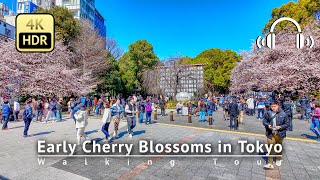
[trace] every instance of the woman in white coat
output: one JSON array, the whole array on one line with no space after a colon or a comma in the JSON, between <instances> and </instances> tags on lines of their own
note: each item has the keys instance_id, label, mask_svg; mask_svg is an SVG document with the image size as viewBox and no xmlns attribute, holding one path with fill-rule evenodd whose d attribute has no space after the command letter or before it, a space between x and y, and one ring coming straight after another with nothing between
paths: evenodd
<instances>
[{"instance_id":1,"label":"woman in white coat","mask_svg":"<svg viewBox=\"0 0 320 180\"><path fill-rule=\"evenodd\" d=\"M103 123L101 130L105 135L106 136L106 140L107 142L112 139L111 136L110 136L108 131L111 120L111 113L110 106L109 102L106 102L105 105L105 107L102 119L102 125Z\"/></svg>"},{"instance_id":2,"label":"woman in white coat","mask_svg":"<svg viewBox=\"0 0 320 180\"><path fill-rule=\"evenodd\" d=\"M81 104L80 103L79 111L77 111L74 115L74 116L76 120L77 138L77 143L79 147L81 144L81 137L85 138L86 140L90 140L86 134L84 133L85 129L88 124L88 117L86 108Z\"/></svg>"}]
</instances>

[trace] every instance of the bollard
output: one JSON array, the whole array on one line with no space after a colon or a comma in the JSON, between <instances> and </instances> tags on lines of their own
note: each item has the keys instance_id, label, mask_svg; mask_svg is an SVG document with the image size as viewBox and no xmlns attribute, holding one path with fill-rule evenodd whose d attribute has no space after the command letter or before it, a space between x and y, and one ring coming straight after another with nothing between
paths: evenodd
<instances>
[{"instance_id":1,"label":"bollard","mask_svg":"<svg viewBox=\"0 0 320 180\"><path fill-rule=\"evenodd\" d=\"M154 113L154 120L157 120L157 110L155 110Z\"/></svg>"},{"instance_id":2,"label":"bollard","mask_svg":"<svg viewBox=\"0 0 320 180\"><path fill-rule=\"evenodd\" d=\"M188 116L188 123L192 123L192 114L189 113Z\"/></svg>"},{"instance_id":3,"label":"bollard","mask_svg":"<svg viewBox=\"0 0 320 180\"><path fill-rule=\"evenodd\" d=\"M174 121L173 118L173 113L175 112L171 111L170 112L170 121Z\"/></svg>"},{"instance_id":4,"label":"bollard","mask_svg":"<svg viewBox=\"0 0 320 180\"><path fill-rule=\"evenodd\" d=\"M213 121L212 123L212 116L209 116L209 125L212 125Z\"/></svg>"},{"instance_id":5,"label":"bollard","mask_svg":"<svg viewBox=\"0 0 320 180\"><path fill-rule=\"evenodd\" d=\"M138 109L137 114L137 119L140 119L140 111Z\"/></svg>"}]
</instances>

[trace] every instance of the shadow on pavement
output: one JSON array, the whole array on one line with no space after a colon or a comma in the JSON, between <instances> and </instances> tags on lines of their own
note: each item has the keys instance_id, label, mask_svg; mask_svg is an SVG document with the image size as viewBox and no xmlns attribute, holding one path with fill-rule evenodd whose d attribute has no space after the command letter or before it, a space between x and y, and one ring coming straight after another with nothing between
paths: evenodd
<instances>
[{"instance_id":1,"label":"shadow on pavement","mask_svg":"<svg viewBox=\"0 0 320 180\"><path fill-rule=\"evenodd\" d=\"M30 135L30 136L34 137L32 136L38 136L50 134L51 133L56 131L49 131L47 132L42 132Z\"/></svg>"},{"instance_id":2,"label":"shadow on pavement","mask_svg":"<svg viewBox=\"0 0 320 180\"><path fill-rule=\"evenodd\" d=\"M17 127L8 128L11 129L23 128L25 126L15 126ZM1 176L0 178L1 180Z\"/></svg>"},{"instance_id":3,"label":"shadow on pavement","mask_svg":"<svg viewBox=\"0 0 320 180\"><path fill-rule=\"evenodd\" d=\"M85 132L86 135L93 134L93 133L97 133L98 131L98 129L94 130L93 130Z\"/></svg>"},{"instance_id":4,"label":"shadow on pavement","mask_svg":"<svg viewBox=\"0 0 320 180\"><path fill-rule=\"evenodd\" d=\"M103 138L95 138L91 140L96 142L97 142L97 143L102 141L103 140L105 139Z\"/></svg>"},{"instance_id":5,"label":"shadow on pavement","mask_svg":"<svg viewBox=\"0 0 320 180\"><path fill-rule=\"evenodd\" d=\"M9 179L1 175L0 176L0 180L9 180Z\"/></svg>"},{"instance_id":6,"label":"shadow on pavement","mask_svg":"<svg viewBox=\"0 0 320 180\"><path fill-rule=\"evenodd\" d=\"M307 134L302 134L301 136L308 138L308 139L317 140L317 137L316 136L312 136Z\"/></svg>"}]
</instances>

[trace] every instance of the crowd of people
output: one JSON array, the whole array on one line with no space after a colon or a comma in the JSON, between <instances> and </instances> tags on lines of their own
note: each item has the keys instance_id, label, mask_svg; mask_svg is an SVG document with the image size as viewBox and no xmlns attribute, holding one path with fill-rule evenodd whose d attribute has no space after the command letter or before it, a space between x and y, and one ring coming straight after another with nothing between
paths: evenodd
<instances>
[{"instance_id":1,"label":"crowd of people","mask_svg":"<svg viewBox=\"0 0 320 180\"><path fill-rule=\"evenodd\" d=\"M3 101L1 104L0 112L2 117L0 123L2 123L2 130L8 130L8 123L11 121L18 121L23 120L25 124L24 133L23 132L24 137L29 137L28 134L29 127L32 121L45 124L49 122L55 123L63 121L62 114L63 110L66 110L69 115L74 121L77 132L77 141L79 145L81 142L81 138L89 139L84 132L86 127L88 124L88 116L95 116L102 115L102 125L101 130L105 136L105 141L108 142L112 139L117 138L120 120L127 121L127 131L130 138L133 138L133 130L136 125L136 117L139 116L138 123L144 123L147 125L151 124L151 115L153 111L157 111L158 107L161 111L161 115L164 116L165 114L166 99L161 96L150 96L144 99L142 96L133 95L126 99L120 96L114 97L94 96L96 97L83 96L76 98L70 98L68 102L62 98L40 98L37 100L29 98L22 104L18 103L18 99L14 99L11 104L8 99ZM114 126L114 131L112 135L109 134L109 126L112 122Z\"/></svg>"}]
</instances>

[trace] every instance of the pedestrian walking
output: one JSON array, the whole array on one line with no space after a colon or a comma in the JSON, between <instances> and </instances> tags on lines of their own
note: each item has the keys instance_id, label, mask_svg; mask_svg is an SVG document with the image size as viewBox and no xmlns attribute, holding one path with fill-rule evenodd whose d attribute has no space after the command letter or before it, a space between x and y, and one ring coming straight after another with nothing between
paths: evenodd
<instances>
[{"instance_id":1,"label":"pedestrian walking","mask_svg":"<svg viewBox=\"0 0 320 180\"><path fill-rule=\"evenodd\" d=\"M88 136L84 133L85 129L88 124L88 119L87 110L81 102L79 105L79 111L77 111L74 115L74 116L76 120L77 138L77 145L80 146L81 144L81 139L82 137L86 139L86 140L90 140Z\"/></svg>"},{"instance_id":2,"label":"pedestrian walking","mask_svg":"<svg viewBox=\"0 0 320 180\"><path fill-rule=\"evenodd\" d=\"M238 119L237 121L239 114L239 110L237 101L235 97L233 97L231 101L231 103L229 103L228 112L228 113L230 117L230 127L231 131L232 129L234 130L238 130Z\"/></svg>"},{"instance_id":3,"label":"pedestrian walking","mask_svg":"<svg viewBox=\"0 0 320 180\"><path fill-rule=\"evenodd\" d=\"M120 106L120 101L118 98L117 101L116 99L110 109L111 111L111 118L114 124L114 130L112 138L116 138L117 137L120 120L120 116L122 112L123 114L123 111L121 107Z\"/></svg>"},{"instance_id":4,"label":"pedestrian walking","mask_svg":"<svg viewBox=\"0 0 320 180\"><path fill-rule=\"evenodd\" d=\"M36 104L36 122L41 122L42 121L43 111L43 107L44 109L43 105L43 101L40 99L39 99ZM40 116L40 120L39 118Z\"/></svg>"},{"instance_id":5,"label":"pedestrian walking","mask_svg":"<svg viewBox=\"0 0 320 180\"><path fill-rule=\"evenodd\" d=\"M266 112L263 122L264 127L265 125L267 140L267 141L270 147L271 143L274 147L274 145L278 144L282 145L282 143L286 135L287 128L289 127L289 120L286 114L280 107L278 102L275 101L270 103L271 111ZM268 159L268 163L263 167L266 169L272 169L274 168L273 164L274 160L274 156L269 156ZM276 164L277 166L281 166L282 159L280 155L282 155L281 151L276 158ZM269 155L274 155L274 148L273 148L272 148L271 152Z\"/></svg>"},{"instance_id":6,"label":"pedestrian walking","mask_svg":"<svg viewBox=\"0 0 320 180\"><path fill-rule=\"evenodd\" d=\"M14 121L18 121L19 117L20 107L20 105L17 99L14 101L13 109L13 113Z\"/></svg>"},{"instance_id":7,"label":"pedestrian walking","mask_svg":"<svg viewBox=\"0 0 320 180\"><path fill-rule=\"evenodd\" d=\"M159 103L159 106L161 110L161 116L165 116L165 108L166 102L164 98L162 96Z\"/></svg>"},{"instance_id":8,"label":"pedestrian walking","mask_svg":"<svg viewBox=\"0 0 320 180\"><path fill-rule=\"evenodd\" d=\"M132 97L129 98L129 103L126 105L125 110L126 115L127 119L127 123L128 129L129 138L132 138L133 136L133 130L136 125L136 121L135 116L136 118L137 109L134 103L134 98Z\"/></svg>"},{"instance_id":9,"label":"pedestrian walking","mask_svg":"<svg viewBox=\"0 0 320 180\"><path fill-rule=\"evenodd\" d=\"M56 104L56 120L52 122L61 122L62 120L62 106L63 100L61 97L58 102Z\"/></svg>"},{"instance_id":10,"label":"pedestrian walking","mask_svg":"<svg viewBox=\"0 0 320 180\"><path fill-rule=\"evenodd\" d=\"M206 109L207 111L206 105L204 101L201 101L200 104L200 110L199 108L200 111L199 122L205 122L206 121L205 116L206 118Z\"/></svg>"},{"instance_id":11,"label":"pedestrian walking","mask_svg":"<svg viewBox=\"0 0 320 180\"><path fill-rule=\"evenodd\" d=\"M27 99L26 105L25 105L23 110L22 117L24 121L25 125L24 130L24 137L29 137L28 135L28 131L33 118L34 118L33 110L32 105L32 101L30 98L28 101Z\"/></svg>"},{"instance_id":12,"label":"pedestrian walking","mask_svg":"<svg viewBox=\"0 0 320 180\"><path fill-rule=\"evenodd\" d=\"M149 99L147 99L146 104L146 123L147 125L151 123L151 115L153 110L152 106L153 108L153 106Z\"/></svg>"},{"instance_id":13,"label":"pedestrian walking","mask_svg":"<svg viewBox=\"0 0 320 180\"><path fill-rule=\"evenodd\" d=\"M315 133L316 137L319 142L320 138L320 134L319 136L320 128L320 104L319 102L315 102L313 106L314 108L312 112L311 111L312 121L310 126L310 130ZM318 131L315 129L316 127L318 130Z\"/></svg>"},{"instance_id":14,"label":"pedestrian walking","mask_svg":"<svg viewBox=\"0 0 320 180\"><path fill-rule=\"evenodd\" d=\"M242 98L240 98L240 100L238 104L239 112L239 123L242 124L243 124L244 118L245 103L244 99Z\"/></svg>"},{"instance_id":15,"label":"pedestrian walking","mask_svg":"<svg viewBox=\"0 0 320 180\"><path fill-rule=\"evenodd\" d=\"M250 96L247 100L246 102L248 110L249 110L249 116L253 116L254 114L254 108L255 108L253 96Z\"/></svg>"},{"instance_id":16,"label":"pedestrian walking","mask_svg":"<svg viewBox=\"0 0 320 180\"><path fill-rule=\"evenodd\" d=\"M257 103L258 115L257 119L259 120L263 119L265 112L265 103L263 99L261 97Z\"/></svg>"},{"instance_id":17,"label":"pedestrian walking","mask_svg":"<svg viewBox=\"0 0 320 180\"><path fill-rule=\"evenodd\" d=\"M106 139L105 142L107 142L111 140L112 139L109 133L109 126L111 122L111 113L110 106L109 102L106 102L104 106L105 107L102 119L102 126L101 130L104 134Z\"/></svg>"},{"instance_id":18,"label":"pedestrian walking","mask_svg":"<svg viewBox=\"0 0 320 180\"><path fill-rule=\"evenodd\" d=\"M289 122L289 127L287 129L288 131L292 131L293 129L293 122L292 124L293 116L293 108L294 108L292 103L290 97L286 97L284 103L283 101L282 108L283 110L286 114L288 118Z\"/></svg>"},{"instance_id":19,"label":"pedestrian walking","mask_svg":"<svg viewBox=\"0 0 320 180\"><path fill-rule=\"evenodd\" d=\"M145 107L145 103L143 97L140 102L138 104L138 108L140 112L139 123L143 123L143 118L145 113L145 109L146 109Z\"/></svg>"},{"instance_id":20,"label":"pedestrian walking","mask_svg":"<svg viewBox=\"0 0 320 180\"><path fill-rule=\"evenodd\" d=\"M9 121L10 116L12 113L12 108L11 108L9 103L7 99L6 101L5 99L4 104L2 104L2 119L3 123L2 130L8 130L8 125L7 125Z\"/></svg>"},{"instance_id":21,"label":"pedestrian walking","mask_svg":"<svg viewBox=\"0 0 320 180\"><path fill-rule=\"evenodd\" d=\"M214 99L210 98L208 102L207 109L208 116L211 116L212 118L212 122L214 122L214 116L215 106Z\"/></svg>"},{"instance_id":22,"label":"pedestrian walking","mask_svg":"<svg viewBox=\"0 0 320 180\"><path fill-rule=\"evenodd\" d=\"M304 120L309 121L308 118L308 113L307 115L308 111L308 105L309 107L308 103L309 104L308 100L306 96L302 96L299 100L299 102L301 109L301 120Z\"/></svg>"}]
</instances>

